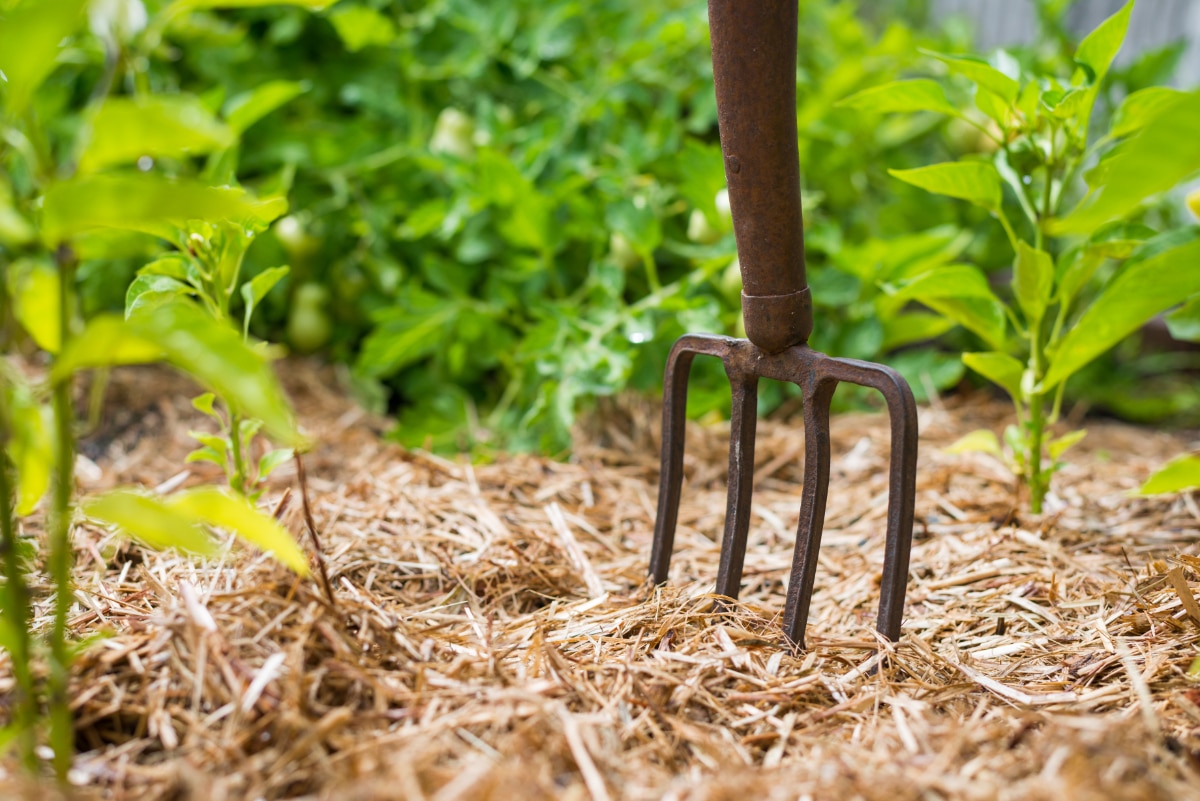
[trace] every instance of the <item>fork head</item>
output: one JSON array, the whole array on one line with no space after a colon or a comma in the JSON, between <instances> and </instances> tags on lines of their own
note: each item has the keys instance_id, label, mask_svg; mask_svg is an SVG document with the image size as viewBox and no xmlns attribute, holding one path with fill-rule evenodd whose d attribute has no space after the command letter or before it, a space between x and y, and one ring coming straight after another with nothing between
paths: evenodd
<instances>
[{"instance_id":1,"label":"fork head","mask_svg":"<svg viewBox=\"0 0 1200 801\"><path fill-rule=\"evenodd\" d=\"M892 368L868 362L830 357L801 343L771 354L747 339L690 333L677 340L667 361L664 385L663 432L659 498L650 569L655 584L666 582L678 516L682 482L687 380L696 355L715 356L722 361L733 391L726 519L715 593L735 600L739 592L749 529L759 377L796 384L802 392L805 435L805 462L800 517L782 627L787 641L802 648L813 590L830 474L830 404L837 385L843 382L877 389L886 399L891 425L891 448L886 540L877 630L893 641L899 638L907 578L913 524L918 431L915 401L907 382Z\"/></svg>"}]
</instances>

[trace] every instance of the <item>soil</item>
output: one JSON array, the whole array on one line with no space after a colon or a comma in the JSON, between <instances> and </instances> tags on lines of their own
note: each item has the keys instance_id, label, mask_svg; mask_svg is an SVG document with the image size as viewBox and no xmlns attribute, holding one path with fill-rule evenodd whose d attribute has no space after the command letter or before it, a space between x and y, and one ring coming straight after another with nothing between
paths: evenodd
<instances>
[{"instance_id":1,"label":"soil","mask_svg":"<svg viewBox=\"0 0 1200 801\"><path fill-rule=\"evenodd\" d=\"M886 419L866 413L835 418L827 522L805 652L781 643L780 622L802 483L803 430L798 418L760 422L749 551L740 602L714 612L712 590L724 513L727 426L689 427L684 499L669 583L656 589L645 581L657 490L658 410L646 401L606 404L589 417L569 462L515 455L480 464L402 449L383 440L387 425L345 400L334 369L296 360L282 369L305 425L321 444L306 459L308 484L333 594L237 542L209 563L151 551L83 521L76 530L76 636L105 635L78 659L73 688L78 748L72 796L119 799L709 799L1141 799L1200 797L1200 510L1193 494L1145 498L1130 494L1163 461L1200 445L1198 432L1166 432L1089 419L1088 435L1056 478L1046 514L1031 516L1009 471L990 455L945 453L945 447L974 428L1003 429L1011 411L983 395L943 399L920 409L921 447L915 535L902 640L887 644L873 634L883 549L888 447ZM186 433L207 423L188 403L195 389L169 372L141 367L114 373L101 423L82 444L79 477L84 494L130 483L162 491L221 479L214 466L183 461L194 445ZM264 500L307 546L292 465L278 471ZM3 797L49 798L50 790L20 780L9 763ZM39 587L38 615L49 614L47 588ZM12 686L4 660L0 686Z\"/></svg>"}]
</instances>

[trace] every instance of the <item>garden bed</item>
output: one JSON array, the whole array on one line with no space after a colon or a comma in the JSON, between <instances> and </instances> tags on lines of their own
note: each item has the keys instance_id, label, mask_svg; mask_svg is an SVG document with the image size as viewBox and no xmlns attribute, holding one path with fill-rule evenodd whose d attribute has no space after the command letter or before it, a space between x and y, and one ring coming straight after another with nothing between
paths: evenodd
<instances>
[{"instance_id":1,"label":"garden bed","mask_svg":"<svg viewBox=\"0 0 1200 801\"><path fill-rule=\"evenodd\" d=\"M803 436L798 422L762 421L743 601L726 615L710 611L724 508L727 426L690 427L685 488L670 583L657 591L645 582L657 482L658 412L648 405L610 406L592 420L571 463L515 455L484 465L399 450L379 438L384 426L336 394L332 372L300 361L286 368L303 420L321 444L306 465L336 606L313 580L298 580L275 562L236 545L223 560L201 563L140 548L92 527L78 529L76 634L112 633L79 658L73 694L80 752L72 778L85 797L179 799L448 799L1035 798L1155 798L1194 795L1200 756L1200 679L1187 676L1200 640L1200 511L1191 497L1139 498L1128 494L1156 467L1197 440L1098 420L1057 479L1047 515L1028 517L1003 466L985 455L950 456L940 450L968 430L1004 425L1008 407L980 396L922 407L916 527L903 638L873 672L879 643L872 630L882 556L888 433L883 417L856 414L835 419L828 516L806 653L780 647L779 623L800 498ZM84 445L83 492L131 482L164 488L219 479L203 465L184 465L189 427L204 425L188 404L188 389L166 372L141 368L115 374L106 422ZM303 532L299 501L285 493L295 474L281 468L267 497L294 532Z\"/></svg>"}]
</instances>

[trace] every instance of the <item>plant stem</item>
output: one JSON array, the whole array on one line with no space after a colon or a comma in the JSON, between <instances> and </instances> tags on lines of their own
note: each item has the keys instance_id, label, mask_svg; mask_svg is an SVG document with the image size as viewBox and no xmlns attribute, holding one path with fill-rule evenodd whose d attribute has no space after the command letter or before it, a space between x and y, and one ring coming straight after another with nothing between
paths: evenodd
<instances>
[{"instance_id":1,"label":"plant stem","mask_svg":"<svg viewBox=\"0 0 1200 801\"><path fill-rule=\"evenodd\" d=\"M1014 253L1018 252L1018 239L1011 224L1002 208L997 208L997 217L1005 231L1009 240Z\"/></svg>"},{"instance_id":2,"label":"plant stem","mask_svg":"<svg viewBox=\"0 0 1200 801\"><path fill-rule=\"evenodd\" d=\"M231 409L229 409L230 429L230 449L233 460L234 471L230 478L230 487L240 494L245 494L247 477L241 432L242 417Z\"/></svg>"},{"instance_id":3,"label":"plant stem","mask_svg":"<svg viewBox=\"0 0 1200 801\"><path fill-rule=\"evenodd\" d=\"M48 699L50 723L50 737L55 773L60 783L65 783L72 758L73 728L68 692L70 659L67 637L67 615L72 602L71 569L72 557L70 537L71 521L71 503L74 486L74 415L72 403L72 376L66 376L53 387L53 403L57 439L53 498L49 530L49 572L54 591L54 614L50 640ZM59 311L60 317L60 352L67 347L72 333L73 291L75 276L75 255L65 243L56 252L60 273Z\"/></svg>"},{"instance_id":4,"label":"plant stem","mask_svg":"<svg viewBox=\"0 0 1200 801\"><path fill-rule=\"evenodd\" d=\"M13 502L13 487L10 481L9 465L0 448L0 559L3 563L5 581L2 612L8 621L13 639L10 645L10 657L14 679L16 684L13 703L13 721L20 761L31 774L37 770L36 737L37 703L32 679L30 638L31 620L29 593L19 553ZM4 429L0 431L0 446L4 445L9 435L7 420L3 418Z\"/></svg>"}]
</instances>

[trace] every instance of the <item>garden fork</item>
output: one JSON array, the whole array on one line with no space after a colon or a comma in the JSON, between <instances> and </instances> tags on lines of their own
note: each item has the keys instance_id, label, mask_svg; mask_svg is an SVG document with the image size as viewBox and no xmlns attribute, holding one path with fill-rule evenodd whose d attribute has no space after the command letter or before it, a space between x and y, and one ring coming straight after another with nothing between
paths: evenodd
<instances>
[{"instance_id":1,"label":"garden fork","mask_svg":"<svg viewBox=\"0 0 1200 801\"><path fill-rule=\"evenodd\" d=\"M695 355L720 357L732 386L732 411L726 519L716 586L718 596L738 597L746 547L753 477L758 378L795 383L802 391L805 434L805 468L800 518L783 623L785 637L803 649L825 512L830 466L830 404L837 384L846 382L880 390L886 400L891 422L891 453L886 542L877 630L893 641L899 637L907 579L914 511L917 432L915 401L907 382L895 371L879 364L827 356L806 345L814 323L804 263L796 118L797 0L708 0L719 130L743 284L742 303L747 339L688 333L676 342L667 361L664 382L662 468L650 572L657 585L666 581L677 521L682 481L687 381Z\"/></svg>"}]
</instances>

